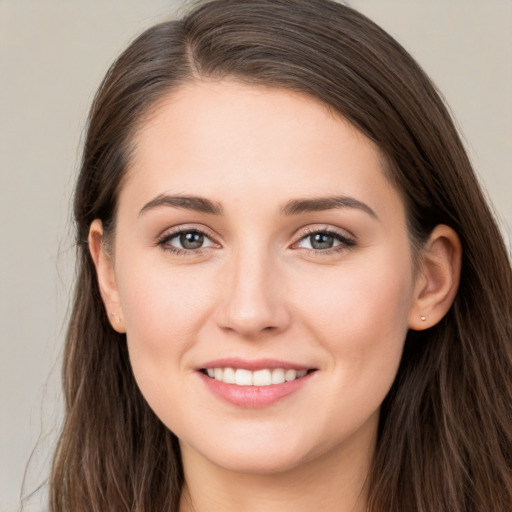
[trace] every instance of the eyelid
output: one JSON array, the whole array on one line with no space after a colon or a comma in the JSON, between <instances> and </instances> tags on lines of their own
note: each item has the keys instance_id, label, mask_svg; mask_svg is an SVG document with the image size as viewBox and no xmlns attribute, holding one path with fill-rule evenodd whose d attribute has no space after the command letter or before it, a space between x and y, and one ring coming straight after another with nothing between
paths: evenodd
<instances>
[{"instance_id":1,"label":"eyelid","mask_svg":"<svg viewBox=\"0 0 512 512\"><path fill-rule=\"evenodd\" d=\"M168 228L158 235L155 241L155 246L161 246L163 249L173 253L181 255L185 254L190 255L195 255L200 254L205 250L212 248L217 248L221 245L216 241L216 237L212 234L210 230L205 227L194 224L192 225L180 225L172 228ZM183 233L188 233L193 232L201 234L211 242L211 244L205 247L201 247L196 249L188 249L182 248L168 244L168 242Z\"/></svg>"},{"instance_id":2,"label":"eyelid","mask_svg":"<svg viewBox=\"0 0 512 512\"><path fill-rule=\"evenodd\" d=\"M356 240L356 236L348 230L344 228L339 227L328 224L314 224L312 225L308 225L298 230L299 235L303 237L312 234L316 233L321 232L331 233L342 237L351 239Z\"/></svg>"},{"instance_id":3,"label":"eyelid","mask_svg":"<svg viewBox=\"0 0 512 512\"><path fill-rule=\"evenodd\" d=\"M294 237L295 241L291 244L290 249L307 251L319 255L326 255L341 251L348 250L357 245L357 240L355 236L347 230L327 225L320 225L312 226L310 225L300 229ZM193 225L181 225L164 230L155 240L155 245L160 246L165 250L176 254L185 255L195 255L202 254L203 251L213 248L219 248L222 246L217 241L217 236L211 233L211 230L203 226ZM207 246L194 249L188 249L175 246L168 243L171 240L177 237L182 233L188 232L195 232L200 234L209 240L211 244ZM340 242L339 244L327 249L320 249L297 247L299 243L310 236L319 233L325 234L333 237Z\"/></svg>"},{"instance_id":4,"label":"eyelid","mask_svg":"<svg viewBox=\"0 0 512 512\"><path fill-rule=\"evenodd\" d=\"M301 249L316 254L328 254L345 250L348 250L357 245L357 238L350 232L344 229L334 227L325 225L318 225L316 226L309 226L301 230L296 236L296 241L292 244L291 248L297 250ZM318 233L326 234L332 236L342 243L338 245L327 249L314 249L297 247L297 244L312 235L317 234Z\"/></svg>"}]
</instances>

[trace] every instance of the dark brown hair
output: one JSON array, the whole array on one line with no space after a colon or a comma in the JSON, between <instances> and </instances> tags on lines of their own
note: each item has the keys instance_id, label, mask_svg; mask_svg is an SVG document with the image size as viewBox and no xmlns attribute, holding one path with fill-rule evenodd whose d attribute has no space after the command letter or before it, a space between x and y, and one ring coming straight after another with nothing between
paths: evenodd
<instances>
[{"instance_id":1,"label":"dark brown hair","mask_svg":"<svg viewBox=\"0 0 512 512\"><path fill-rule=\"evenodd\" d=\"M379 27L352 9L329 0L214 0L201 4L183 19L154 26L139 36L109 69L92 106L74 205L77 232L78 272L73 309L67 337L63 375L66 404L66 416L51 474L51 511L56 512L177 511L183 476L177 440L148 407L132 376L124 335L113 332L106 316L86 242L91 221L101 219L107 233L114 231L116 202L138 128L160 100L181 85L198 80L230 78L244 82L301 92L317 99L348 120L377 145L386 159L386 172L405 200L412 244L419 248L436 224L448 224L460 235L463 251L461 282L454 304L442 322L425 332L409 332L397 377L382 406L377 447L369 482L369 512L510 512L512 506L512 276L506 248L484 198L452 120L434 86L408 53Z\"/></svg>"}]
</instances>

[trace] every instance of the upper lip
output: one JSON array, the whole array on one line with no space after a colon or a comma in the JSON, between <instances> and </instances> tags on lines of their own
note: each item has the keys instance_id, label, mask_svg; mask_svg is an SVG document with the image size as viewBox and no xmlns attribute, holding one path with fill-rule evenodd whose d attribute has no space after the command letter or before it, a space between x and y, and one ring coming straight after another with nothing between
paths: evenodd
<instances>
[{"instance_id":1,"label":"upper lip","mask_svg":"<svg viewBox=\"0 0 512 512\"><path fill-rule=\"evenodd\" d=\"M211 368L225 368L244 369L254 371L265 369L275 369L279 368L283 369L308 370L315 369L310 366L293 362L267 358L248 360L250 359L232 358L223 358L206 362L197 368L199 370Z\"/></svg>"}]
</instances>

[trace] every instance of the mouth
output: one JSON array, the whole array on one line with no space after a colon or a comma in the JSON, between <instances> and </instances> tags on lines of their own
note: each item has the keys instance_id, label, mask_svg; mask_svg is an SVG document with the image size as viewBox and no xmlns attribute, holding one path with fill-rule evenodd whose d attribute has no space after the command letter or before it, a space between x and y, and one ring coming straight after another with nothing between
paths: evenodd
<instances>
[{"instance_id":1,"label":"mouth","mask_svg":"<svg viewBox=\"0 0 512 512\"><path fill-rule=\"evenodd\" d=\"M214 380L226 384L233 384L239 386L256 386L260 387L283 384L304 378L307 375L315 371L315 369L271 368L264 368L253 371L243 368L221 367L200 368L201 373Z\"/></svg>"},{"instance_id":2,"label":"mouth","mask_svg":"<svg viewBox=\"0 0 512 512\"><path fill-rule=\"evenodd\" d=\"M204 384L209 391L224 401L237 407L255 409L271 406L291 395L299 393L301 389L310 387L315 378L318 369L295 362L270 358L256 359L235 358L213 359L196 368L196 374L200 376Z\"/></svg>"}]
</instances>

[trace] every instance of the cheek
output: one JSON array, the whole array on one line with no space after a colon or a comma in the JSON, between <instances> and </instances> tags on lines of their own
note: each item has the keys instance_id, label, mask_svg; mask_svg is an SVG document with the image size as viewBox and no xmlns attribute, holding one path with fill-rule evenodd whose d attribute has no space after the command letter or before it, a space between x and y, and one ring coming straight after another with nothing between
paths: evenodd
<instances>
[{"instance_id":1,"label":"cheek","mask_svg":"<svg viewBox=\"0 0 512 512\"><path fill-rule=\"evenodd\" d=\"M120 264L118 270L120 294L131 362L136 377L142 387L146 379L168 381L171 368L175 373L183 370L183 356L195 342L196 335L201 326L210 315L210 309L212 305L211 292L203 279L198 279L197 272L189 269L171 269L165 264L156 265L146 260L145 264Z\"/></svg>"},{"instance_id":2,"label":"cheek","mask_svg":"<svg viewBox=\"0 0 512 512\"><path fill-rule=\"evenodd\" d=\"M124 268L120 264L118 270L122 307L125 323L130 361L136 382L147 402L161 420L170 428L180 430L181 420L172 412L179 408L185 417L189 415L185 412L187 405L179 398L187 394L186 383L190 370L185 363L187 354L197 341L197 334L204 322L210 315L211 294L203 279L197 279L197 271L193 272L174 268L171 272L168 266L151 264L146 261L143 265L130 264Z\"/></svg>"},{"instance_id":3,"label":"cheek","mask_svg":"<svg viewBox=\"0 0 512 512\"><path fill-rule=\"evenodd\" d=\"M319 436L327 439L336 438L341 434L348 437L372 417L376 415L395 378L401 358L404 343L408 328L408 314L413 292L412 273L403 270L410 268L406 260L402 266L381 259L381 265L347 265L342 271L339 267L330 276L302 279L300 289L294 291L300 299L303 325L322 347L328 362L325 369L332 379L322 398L326 407L317 409L317 425L322 429Z\"/></svg>"},{"instance_id":4,"label":"cheek","mask_svg":"<svg viewBox=\"0 0 512 512\"><path fill-rule=\"evenodd\" d=\"M122 307L125 318L127 331L131 333L140 333L149 340L152 338L159 339L163 337L166 344L170 341L168 337L170 333L174 334L173 338L182 339L202 317L210 302L208 288L203 279L199 279L196 271L171 269L162 264L159 268L150 264L138 268L130 267L128 272L120 271L120 280L123 284L120 288Z\"/></svg>"},{"instance_id":5,"label":"cheek","mask_svg":"<svg viewBox=\"0 0 512 512\"><path fill-rule=\"evenodd\" d=\"M413 282L410 264L406 258L390 254L370 259L362 265L360 260L351 264L350 260L343 268L337 268L327 275L319 276L310 275L300 281L300 289L294 292L302 303L301 310L305 312L304 320L321 341L331 355L333 365L344 366L345 370L355 375L364 369L377 373L381 370L385 375L396 371L399 361L408 327L408 319L413 293Z\"/></svg>"}]
</instances>

